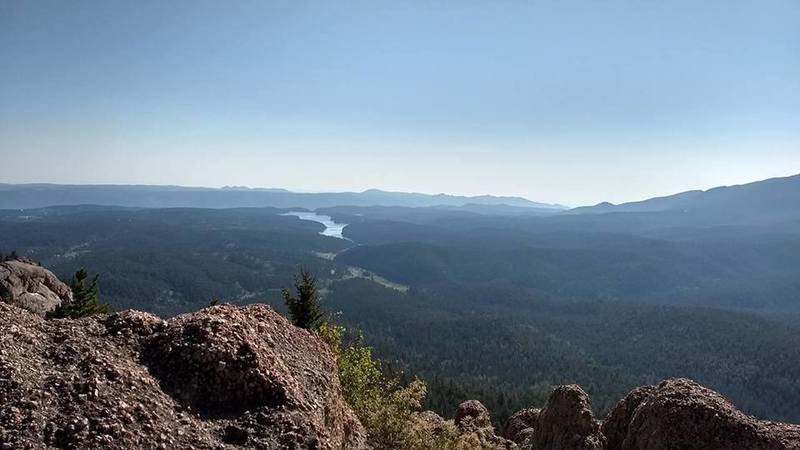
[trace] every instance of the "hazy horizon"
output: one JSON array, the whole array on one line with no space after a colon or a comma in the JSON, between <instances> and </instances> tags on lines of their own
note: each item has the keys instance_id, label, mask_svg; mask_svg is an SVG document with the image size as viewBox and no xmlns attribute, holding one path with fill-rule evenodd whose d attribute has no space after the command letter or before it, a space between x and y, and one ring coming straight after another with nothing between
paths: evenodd
<instances>
[{"instance_id":1,"label":"hazy horizon","mask_svg":"<svg viewBox=\"0 0 800 450\"><path fill-rule=\"evenodd\" d=\"M564 202L543 200L536 198L532 198L517 194L505 194L485 193L469 194L449 192L424 192L416 190L387 190L376 188L369 188L361 190L296 190L278 186L256 186L234 185L208 186L194 185L180 185L172 183L160 184L124 183L66 183L32 182L7 183L0 180L0 184L21 185L53 185L76 186L130 186L176 188L199 189L231 189L254 190L283 190L294 193L305 194L346 193L362 193L372 190L376 190L384 192L435 195L441 195L475 197L483 196L498 197L518 197L539 203L572 208L584 206L593 206L606 200L592 204L569 204ZM704 188L696 188L628 200L620 203L641 201L659 197L668 196L694 190L706 191L713 188L734 186L767 180L760 179L736 183L711 186ZM793 173L770 178L782 178L800 175L796 173Z\"/></svg>"},{"instance_id":2,"label":"hazy horizon","mask_svg":"<svg viewBox=\"0 0 800 450\"><path fill-rule=\"evenodd\" d=\"M0 183L124 184L275 187L300 192L380 190L465 195L521 196L535 201L573 206L633 201L685 191L737 184L800 173L800 26L800 3L789 1L751 2L605 2L520 4L467 2L409 3L356 2L345 5L278 2L40 2L0 2L0 59L9 62L0 73Z\"/></svg>"}]
</instances>

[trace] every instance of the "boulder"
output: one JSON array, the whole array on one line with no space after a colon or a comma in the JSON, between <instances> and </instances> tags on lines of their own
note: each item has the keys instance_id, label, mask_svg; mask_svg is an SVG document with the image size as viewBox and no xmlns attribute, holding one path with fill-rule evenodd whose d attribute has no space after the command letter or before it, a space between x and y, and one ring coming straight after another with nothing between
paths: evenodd
<instances>
[{"instance_id":1,"label":"boulder","mask_svg":"<svg viewBox=\"0 0 800 450\"><path fill-rule=\"evenodd\" d=\"M600 427L593 415L588 395L578 385L562 385L555 388L541 412L540 412L533 437L533 448L539 450L599 450L605 448L605 438L600 431Z\"/></svg>"},{"instance_id":2,"label":"boulder","mask_svg":"<svg viewBox=\"0 0 800 450\"><path fill-rule=\"evenodd\" d=\"M152 449L230 449L239 448L270 449L345 449L366 448L365 432L343 399L333 358L324 343L309 332L295 327L267 306L218 306L164 321L150 314L131 311L76 320L47 320L9 304L0 304L0 448L38 449L43 448Z\"/></svg>"},{"instance_id":3,"label":"boulder","mask_svg":"<svg viewBox=\"0 0 800 450\"><path fill-rule=\"evenodd\" d=\"M63 302L72 300L72 293L70 287L59 280L52 272L25 258L0 262L0 300L21 307L41 316L54 309Z\"/></svg>"},{"instance_id":4,"label":"boulder","mask_svg":"<svg viewBox=\"0 0 800 450\"><path fill-rule=\"evenodd\" d=\"M524 409L514 414L507 419L503 427L502 436L503 437L516 443L521 444L525 441L530 439L535 429L540 413L540 409L536 408Z\"/></svg>"},{"instance_id":5,"label":"boulder","mask_svg":"<svg viewBox=\"0 0 800 450\"><path fill-rule=\"evenodd\" d=\"M607 414L603 423L601 429L607 440L607 449L621 449L624 441L627 435L629 424L636 410L655 390L655 386L642 386L633 390L624 398Z\"/></svg>"},{"instance_id":6,"label":"boulder","mask_svg":"<svg viewBox=\"0 0 800 450\"><path fill-rule=\"evenodd\" d=\"M603 428L609 438L609 449L637 450L670 448L681 449L697 448L725 450L744 449L757 450L800 449L800 426L758 420L740 412L721 395L688 379L669 379L655 386L636 389L623 399L609 414Z\"/></svg>"},{"instance_id":7,"label":"boulder","mask_svg":"<svg viewBox=\"0 0 800 450\"><path fill-rule=\"evenodd\" d=\"M326 345L316 335L297 327L265 305L251 305L243 307L221 305L210 307L195 313L182 315L168 321L163 332L155 333L145 346L145 361L165 391L182 404L208 417L239 415L249 411L256 411L261 421L269 423L289 423L292 428L300 430L319 448L337 448L359 430L358 420L343 401L338 380L336 362Z\"/></svg>"},{"instance_id":8,"label":"boulder","mask_svg":"<svg viewBox=\"0 0 800 450\"><path fill-rule=\"evenodd\" d=\"M460 429L473 428L483 428L492 427L490 414L487 408L478 400L468 400L461 403L458 407L454 417L454 422Z\"/></svg>"}]
</instances>

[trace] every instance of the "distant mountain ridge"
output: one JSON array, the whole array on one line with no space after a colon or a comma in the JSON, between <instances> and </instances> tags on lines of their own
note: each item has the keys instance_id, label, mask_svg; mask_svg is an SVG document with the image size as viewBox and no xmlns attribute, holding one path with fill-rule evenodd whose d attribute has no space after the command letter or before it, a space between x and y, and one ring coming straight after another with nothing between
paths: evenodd
<instances>
[{"instance_id":1,"label":"distant mountain ridge","mask_svg":"<svg viewBox=\"0 0 800 450\"><path fill-rule=\"evenodd\" d=\"M772 178L740 185L716 187L708 190L693 190L662 197L657 197L641 201L629 202L616 205L611 203L605 202L592 206L573 208L567 212L575 214L594 214L618 212L649 212L707 210L737 209L755 212L762 210L768 210L784 208L797 210L800 205L800 174L784 177Z\"/></svg>"},{"instance_id":2,"label":"distant mountain ridge","mask_svg":"<svg viewBox=\"0 0 800 450\"><path fill-rule=\"evenodd\" d=\"M316 208L336 206L405 206L410 207L488 205L500 205L519 208L535 208L545 211L559 212L568 209L561 205L535 202L521 197L495 196L488 195L472 196L394 192L372 189L361 192L301 193L280 189L249 188L234 186L220 188L132 185L70 185L48 184L0 184L0 209L27 209L54 206L92 204L96 205L157 208L172 207L228 208L239 207Z\"/></svg>"},{"instance_id":3,"label":"distant mountain ridge","mask_svg":"<svg viewBox=\"0 0 800 450\"><path fill-rule=\"evenodd\" d=\"M800 209L800 174L737 185L717 187L706 190L692 190L666 196L619 204L603 202L593 206L576 207L571 209L559 204L535 202L522 197L485 195L473 196L395 192L371 189L360 192L332 192L304 193L275 188L253 188L238 186L226 186L221 188L191 187L168 185L71 185L49 184L0 184L0 209L25 209L72 205L94 205L154 208L177 207L218 208L251 207L301 208L315 209L340 206L435 207L492 214L556 214L579 215L613 213L708 212L731 214L754 215L764 212L789 211L792 220Z\"/></svg>"}]
</instances>

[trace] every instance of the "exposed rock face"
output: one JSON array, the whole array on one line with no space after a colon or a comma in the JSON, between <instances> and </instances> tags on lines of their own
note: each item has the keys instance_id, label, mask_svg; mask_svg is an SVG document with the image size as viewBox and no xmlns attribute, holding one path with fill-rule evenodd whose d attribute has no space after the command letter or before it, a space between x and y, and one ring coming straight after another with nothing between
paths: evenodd
<instances>
[{"instance_id":1,"label":"exposed rock face","mask_svg":"<svg viewBox=\"0 0 800 450\"><path fill-rule=\"evenodd\" d=\"M607 440L607 447L610 449L621 449L624 441L627 436L628 427L636 410L655 390L655 386L642 386L635 389L628 394L608 413L602 425L601 429Z\"/></svg>"},{"instance_id":2,"label":"exposed rock face","mask_svg":"<svg viewBox=\"0 0 800 450\"><path fill-rule=\"evenodd\" d=\"M488 409L479 400L468 400L461 403L458 408L454 417L454 422L459 432L459 436L455 448L472 449L509 449L514 448L514 443L501 437L496 435L493 427Z\"/></svg>"},{"instance_id":3,"label":"exposed rock face","mask_svg":"<svg viewBox=\"0 0 800 450\"><path fill-rule=\"evenodd\" d=\"M605 438L600 431L600 427L593 415L588 395L578 385L563 385L555 388L546 405L539 415L533 438L533 448L539 450L600 450L605 448Z\"/></svg>"},{"instance_id":4,"label":"exposed rock face","mask_svg":"<svg viewBox=\"0 0 800 450\"><path fill-rule=\"evenodd\" d=\"M492 427L491 418L488 410L479 400L469 400L462 402L458 407L454 419L456 425L463 429L468 427L477 428L481 428Z\"/></svg>"},{"instance_id":5,"label":"exposed rock face","mask_svg":"<svg viewBox=\"0 0 800 450\"><path fill-rule=\"evenodd\" d=\"M525 450L554 450L565 449L598 450L665 450L669 449L750 450L800 450L800 426L757 420L738 411L722 396L688 379L671 379L654 386L645 386L634 389L609 412L601 426L594 419L587 394L577 385L556 386L544 409L525 409L511 416L504 425L502 435L507 441L495 436L493 441L486 431L478 435L466 433L472 423L485 423L488 412L478 401L463 402L456 416L456 423L463 434L461 442L468 448L504 448L519 448Z\"/></svg>"},{"instance_id":6,"label":"exposed rock face","mask_svg":"<svg viewBox=\"0 0 800 450\"><path fill-rule=\"evenodd\" d=\"M132 311L80 320L46 320L13 306L0 303L0 448L38 449L43 448L166 449L290 448L345 449L366 447L363 429L343 400L332 355L318 338L296 327L266 306L218 306L165 321L149 314Z\"/></svg>"},{"instance_id":7,"label":"exposed rock face","mask_svg":"<svg viewBox=\"0 0 800 450\"><path fill-rule=\"evenodd\" d=\"M540 413L540 409L534 408L522 410L512 415L505 423L503 427L502 436L507 439L521 445L530 439L535 431L535 429Z\"/></svg>"},{"instance_id":8,"label":"exposed rock face","mask_svg":"<svg viewBox=\"0 0 800 450\"><path fill-rule=\"evenodd\" d=\"M52 272L24 258L19 259L0 262L0 299L30 311L41 316L54 309L64 301L72 301L71 289L57 278Z\"/></svg>"},{"instance_id":9,"label":"exposed rock face","mask_svg":"<svg viewBox=\"0 0 800 450\"><path fill-rule=\"evenodd\" d=\"M748 449L753 450L800 449L800 426L762 421L757 420L738 411L724 397L688 379L669 379L655 386L636 389L623 399L609 414L603 429L609 439L609 449L642 450L670 448L681 449L697 448L710 449Z\"/></svg>"},{"instance_id":10,"label":"exposed rock face","mask_svg":"<svg viewBox=\"0 0 800 450\"><path fill-rule=\"evenodd\" d=\"M225 305L211 307L196 313L180 316L168 322L164 331L153 336L146 351L146 360L153 373L160 379L162 387L183 404L209 416L241 414L248 410L258 411L257 421L268 423L286 423L308 435L306 442L321 448L337 448L360 428L357 419L343 401L336 371L336 362L323 342L307 331L294 326L266 305L252 305L240 308Z\"/></svg>"}]
</instances>

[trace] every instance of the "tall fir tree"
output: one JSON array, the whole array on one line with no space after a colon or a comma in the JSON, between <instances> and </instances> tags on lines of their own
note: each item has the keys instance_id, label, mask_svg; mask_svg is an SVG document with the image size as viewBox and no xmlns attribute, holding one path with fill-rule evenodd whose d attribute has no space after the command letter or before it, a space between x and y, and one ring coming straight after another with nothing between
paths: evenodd
<instances>
[{"instance_id":1,"label":"tall fir tree","mask_svg":"<svg viewBox=\"0 0 800 450\"><path fill-rule=\"evenodd\" d=\"M303 269L295 278L294 286L296 291L296 295L292 293L287 289L282 289L282 295L285 303L289 309L290 317L294 325L307 329L313 330L317 330L323 322L323 314L319 304L319 300L315 277L307 270Z\"/></svg>"},{"instance_id":2,"label":"tall fir tree","mask_svg":"<svg viewBox=\"0 0 800 450\"><path fill-rule=\"evenodd\" d=\"M48 314L48 317L55 318L76 318L85 317L97 314L104 314L110 311L109 305L98 302L98 283L99 275L95 275L88 287L85 282L88 278L88 272L82 268L73 275L70 287L71 287L73 298L71 302L64 302Z\"/></svg>"}]
</instances>

